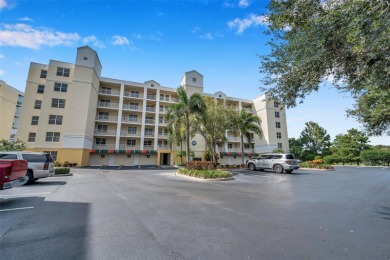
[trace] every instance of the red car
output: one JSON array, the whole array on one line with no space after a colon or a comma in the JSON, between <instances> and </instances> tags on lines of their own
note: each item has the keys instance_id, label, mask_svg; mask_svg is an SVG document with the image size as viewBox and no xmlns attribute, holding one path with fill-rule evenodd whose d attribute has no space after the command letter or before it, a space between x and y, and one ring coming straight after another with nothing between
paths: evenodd
<instances>
[{"instance_id":1,"label":"red car","mask_svg":"<svg viewBox=\"0 0 390 260\"><path fill-rule=\"evenodd\" d=\"M18 187L23 185L28 181L28 177L26 176L28 167L28 162L25 160L0 159L0 190L9 189L9 188Z\"/></svg>"}]
</instances>

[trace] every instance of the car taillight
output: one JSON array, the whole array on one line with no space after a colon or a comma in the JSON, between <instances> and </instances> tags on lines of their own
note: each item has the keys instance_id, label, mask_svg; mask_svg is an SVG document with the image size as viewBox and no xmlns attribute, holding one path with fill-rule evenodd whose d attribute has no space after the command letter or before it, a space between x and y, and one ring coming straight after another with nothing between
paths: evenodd
<instances>
[{"instance_id":1,"label":"car taillight","mask_svg":"<svg viewBox=\"0 0 390 260\"><path fill-rule=\"evenodd\" d=\"M291 161L286 160L285 163L289 164L293 164L293 162Z\"/></svg>"},{"instance_id":2,"label":"car taillight","mask_svg":"<svg viewBox=\"0 0 390 260\"><path fill-rule=\"evenodd\" d=\"M4 173L4 179L9 179L12 173L12 167L6 167Z\"/></svg>"},{"instance_id":3,"label":"car taillight","mask_svg":"<svg viewBox=\"0 0 390 260\"><path fill-rule=\"evenodd\" d=\"M44 170L48 170L49 166L49 163L45 163L44 166L43 170L44 168Z\"/></svg>"}]
</instances>

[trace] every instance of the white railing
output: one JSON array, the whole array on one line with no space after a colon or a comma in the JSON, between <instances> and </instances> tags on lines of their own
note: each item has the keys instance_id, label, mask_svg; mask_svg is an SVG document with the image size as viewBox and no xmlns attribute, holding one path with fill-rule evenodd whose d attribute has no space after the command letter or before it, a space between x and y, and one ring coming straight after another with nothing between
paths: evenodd
<instances>
[{"instance_id":1,"label":"white railing","mask_svg":"<svg viewBox=\"0 0 390 260\"><path fill-rule=\"evenodd\" d=\"M133 110L138 111L140 110L140 107L137 105L133 105L123 104L123 109L129 110Z\"/></svg>"},{"instance_id":2,"label":"white railing","mask_svg":"<svg viewBox=\"0 0 390 260\"><path fill-rule=\"evenodd\" d=\"M155 108L153 107L146 107L146 111L153 112L155 112Z\"/></svg>"},{"instance_id":3,"label":"white railing","mask_svg":"<svg viewBox=\"0 0 390 260\"><path fill-rule=\"evenodd\" d=\"M241 141L241 138L239 137L227 136L229 142L230 141Z\"/></svg>"},{"instance_id":4,"label":"white railing","mask_svg":"<svg viewBox=\"0 0 390 260\"><path fill-rule=\"evenodd\" d=\"M159 124L167 124L166 120L162 119L159 119Z\"/></svg>"},{"instance_id":5,"label":"white railing","mask_svg":"<svg viewBox=\"0 0 390 260\"><path fill-rule=\"evenodd\" d=\"M168 133L158 133L158 137L163 137L167 138L168 137Z\"/></svg>"},{"instance_id":6,"label":"white railing","mask_svg":"<svg viewBox=\"0 0 390 260\"><path fill-rule=\"evenodd\" d=\"M93 149L102 150L106 150L115 149L115 144L94 144L93 147Z\"/></svg>"},{"instance_id":7,"label":"white railing","mask_svg":"<svg viewBox=\"0 0 390 260\"><path fill-rule=\"evenodd\" d=\"M94 132L95 135L103 135L105 136L110 135L114 135L115 137L116 133L116 130L109 130L99 129L95 129Z\"/></svg>"},{"instance_id":8,"label":"white railing","mask_svg":"<svg viewBox=\"0 0 390 260\"><path fill-rule=\"evenodd\" d=\"M154 100L156 100L156 95L147 94L147 99Z\"/></svg>"},{"instance_id":9,"label":"white railing","mask_svg":"<svg viewBox=\"0 0 390 260\"><path fill-rule=\"evenodd\" d=\"M179 102L179 99L177 98L172 98L172 102Z\"/></svg>"},{"instance_id":10,"label":"white railing","mask_svg":"<svg viewBox=\"0 0 390 260\"><path fill-rule=\"evenodd\" d=\"M242 152L242 149L240 148L230 148L226 149L224 148L223 147L222 152ZM244 153L254 153L254 149L246 148L244 148Z\"/></svg>"},{"instance_id":11,"label":"white railing","mask_svg":"<svg viewBox=\"0 0 390 260\"><path fill-rule=\"evenodd\" d=\"M145 134L143 135L148 136L154 136L154 133L152 132L145 132Z\"/></svg>"},{"instance_id":12,"label":"white railing","mask_svg":"<svg viewBox=\"0 0 390 260\"><path fill-rule=\"evenodd\" d=\"M247 108L243 107L242 110L246 110L245 111L253 113L253 109L251 108Z\"/></svg>"},{"instance_id":13,"label":"white railing","mask_svg":"<svg viewBox=\"0 0 390 260\"><path fill-rule=\"evenodd\" d=\"M138 145L134 145L120 144L119 147L120 150L139 150L140 148L140 146Z\"/></svg>"},{"instance_id":14,"label":"white railing","mask_svg":"<svg viewBox=\"0 0 390 260\"><path fill-rule=\"evenodd\" d=\"M120 94L121 93L117 90L109 89L104 89L100 88L99 91L100 94L111 95L119 96Z\"/></svg>"},{"instance_id":15,"label":"white railing","mask_svg":"<svg viewBox=\"0 0 390 260\"><path fill-rule=\"evenodd\" d=\"M166 113L166 109L162 108L160 108L159 111L161 113Z\"/></svg>"},{"instance_id":16,"label":"white railing","mask_svg":"<svg viewBox=\"0 0 390 260\"><path fill-rule=\"evenodd\" d=\"M104 102L98 102L97 106L99 107L110 108L117 108L115 109L119 108L119 104L118 103Z\"/></svg>"},{"instance_id":17,"label":"white railing","mask_svg":"<svg viewBox=\"0 0 390 260\"><path fill-rule=\"evenodd\" d=\"M121 136L126 136L139 137L140 135L139 133L131 131L132 132L126 131L121 131Z\"/></svg>"},{"instance_id":18,"label":"white railing","mask_svg":"<svg viewBox=\"0 0 390 260\"><path fill-rule=\"evenodd\" d=\"M124 96L126 97L137 98L143 98L143 95L139 93L124 92Z\"/></svg>"},{"instance_id":19,"label":"white railing","mask_svg":"<svg viewBox=\"0 0 390 260\"><path fill-rule=\"evenodd\" d=\"M155 122L155 120L153 119L145 119L145 123L148 124L154 124Z\"/></svg>"},{"instance_id":20,"label":"white railing","mask_svg":"<svg viewBox=\"0 0 390 260\"><path fill-rule=\"evenodd\" d=\"M167 145L159 145L158 148L158 150L170 150L170 147Z\"/></svg>"},{"instance_id":21,"label":"white railing","mask_svg":"<svg viewBox=\"0 0 390 260\"><path fill-rule=\"evenodd\" d=\"M122 123L140 123L140 119L139 121L138 118L134 118L122 117Z\"/></svg>"},{"instance_id":22,"label":"white railing","mask_svg":"<svg viewBox=\"0 0 390 260\"><path fill-rule=\"evenodd\" d=\"M118 117L117 119L117 117L107 116L101 115L97 115L96 118L97 121L115 122L117 122Z\"/></svg>"},{"instance_id":23,"label":"white railing","mask_svg":"<svg viewBox=\"0 0 390 260\"><path fill-rule=\"evenodd\" d=\"M152 145L148 146L150 145L144 145L143 149L146 150L153 150L154 148L154 146Z\"/></svg>"}]
</instances>

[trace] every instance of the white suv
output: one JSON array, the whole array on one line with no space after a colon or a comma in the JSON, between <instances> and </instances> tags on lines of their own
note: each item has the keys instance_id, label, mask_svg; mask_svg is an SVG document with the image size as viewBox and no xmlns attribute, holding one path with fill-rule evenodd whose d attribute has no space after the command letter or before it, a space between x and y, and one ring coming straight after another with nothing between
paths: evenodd
<instances>
[{"instance_id":1,"label":"white suv","mask_svg":"<svg viewBox=\"0 0 390 260\"><path fill-rule=\"evenodd\" d=\"M20 151L0 151L0 159L22 159L28 161L28 168L26 176L28 177L27 183L31 183L35 181L40 178L50 177L54 175L54 162L50 155L45 153L32 152Z\"/></svg>"},{"instance_id":2,"label":"white suv","mask_svg":"<svg viewBox=\"0 0 390 260\"><path fill-rule=\"evenodd\" d=\"M248 161L247 164L248 168L252 171L256 170L257 169L262 170L267 169L271 169L278 173L283 173L281 172L286 171L288 173L292 173L292 171L300 168L297 161L292 154L277 154L274 153L270 154L264 154L257 158L253 158Z\"/></svg>"}]
</instances>

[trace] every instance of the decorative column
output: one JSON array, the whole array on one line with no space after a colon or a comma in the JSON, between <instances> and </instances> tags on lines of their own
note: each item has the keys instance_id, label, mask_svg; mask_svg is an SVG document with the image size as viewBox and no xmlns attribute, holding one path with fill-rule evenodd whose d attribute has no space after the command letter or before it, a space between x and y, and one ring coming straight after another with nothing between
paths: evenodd
<instances>
[{"instance_id":1,"label":"decorative column","mask_svg":"<svg viewBox=\"0 0 390 260\"><path fill-rule=\"evenodd\" d=\"M159 119L159 115L160 93L160 89L157 89L156 100L156 105L155 122L155 132L154 141L154 145L153 149L156 150L158 150L158 133Z\"/></svg>"},{"instance_id":2,"label":"decorative column","mask_svg":"<svg viewBox=\"0 0 390 260\"><path fill-rule=\"evenodd\" d=\"M142 151L144 147L145 133L145 125L146 109L147 91L148 88L145 85L143 97L142 112L142 116L141 133L141 139L140 148Z\"/></svg>"},{"instance_id":3,"label":"decorative column","mask_svg":"<svg viewBox=\"0 0 390 260\"><path fill-rule=\"evenodd\" d=\"M120 149L120 143L121 127L122 113L123 105L124 89L124 85L122 82L120 90L119 106L118 111L117 130L116 135L115 149L118 150Z\"/></svg>"}]
</instances>

